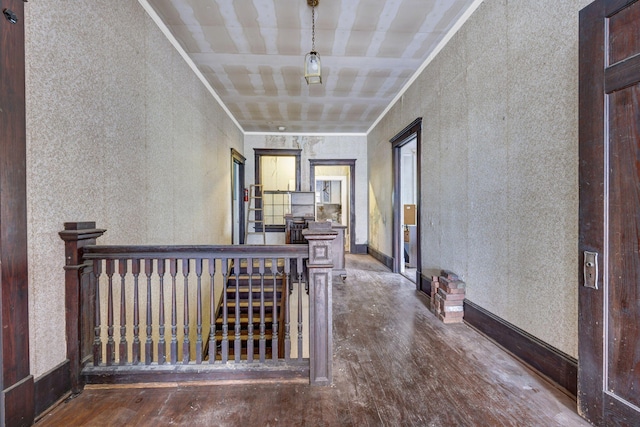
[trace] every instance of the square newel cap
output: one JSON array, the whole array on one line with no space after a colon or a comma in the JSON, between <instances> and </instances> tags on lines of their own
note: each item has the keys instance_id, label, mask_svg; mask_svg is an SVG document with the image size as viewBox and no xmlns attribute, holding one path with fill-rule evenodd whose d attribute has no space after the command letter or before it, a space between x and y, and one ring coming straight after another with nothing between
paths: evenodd
<instances>
[{"instance_id":1,"label":"square newel cap","mask_svg":"<svg viewBox=\"0 0 640 427\"><path fill-rule=\"evenodd\" d=\"M308 240L333 240L337 236L338 232L332 229L332 225L331 222L325 221L312 221L308 223L308 228L302 231L303 236Z\"/></svg>"},{"instance_id":2,"label":"square newel cap","mask_svg":"<svg viewBox=\"0 0 640 427\"><path fill-rule=\"evenodd\" d=\"M87 222L65 222L63 231L59 232L59 236L66 241L72 241L92 239L102 236L107 231L104 229L97 229L95 222L85 221Z\"/></svg>"}]
</instances>

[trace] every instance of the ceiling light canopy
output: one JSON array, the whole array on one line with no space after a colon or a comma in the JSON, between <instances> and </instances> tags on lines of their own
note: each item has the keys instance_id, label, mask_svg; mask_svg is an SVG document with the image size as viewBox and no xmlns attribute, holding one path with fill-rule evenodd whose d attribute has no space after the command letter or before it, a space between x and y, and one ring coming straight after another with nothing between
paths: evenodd
<instances>
[{"instance_id":1,"label":"ceiling light canopy","mask_svg":"<svg viewBox=\"0 0 640 427\"><path fill-rule=\"evenodd\" d=\"M308 85L313 84L320 84L322 83L320 55L315 51L315 8L318 4L320 0L307 0L307 4L312 7L312 48L310 52L305 55L304 68L304 75Z\"/></svg>"}]
</instances>

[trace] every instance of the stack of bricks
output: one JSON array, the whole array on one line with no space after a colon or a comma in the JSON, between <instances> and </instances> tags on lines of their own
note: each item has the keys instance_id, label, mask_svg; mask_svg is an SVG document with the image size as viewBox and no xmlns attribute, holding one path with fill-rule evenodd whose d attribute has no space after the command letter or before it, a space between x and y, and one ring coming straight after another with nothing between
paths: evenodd
<instances>
[{"instance_id":1,"label":"stack of bricks","mask_svg":"<svg viewBox=\"0 0 640 427\"><path fill-rule=\"evenodd\" d=\"M465 296L465 283L459 279L457 275L449 271L442 270L439 277L435 276L432 278L431 291L431 299L432 309L441 321L446 324L455 323L462 323L464 314L463 307L463 303Z\"/></svg>"}]
</instances>

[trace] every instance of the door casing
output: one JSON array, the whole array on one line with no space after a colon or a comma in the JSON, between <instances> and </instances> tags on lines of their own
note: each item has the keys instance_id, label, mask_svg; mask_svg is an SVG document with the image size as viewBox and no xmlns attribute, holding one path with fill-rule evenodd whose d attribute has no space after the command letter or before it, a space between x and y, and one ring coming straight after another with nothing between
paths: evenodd
<instances>
[{"instance_id":1,"label":"door casing","mask_svg":"<svg viewBox=\"0 0 640 427\"><path fill-rule=\"evenodd\" d=\"M403 208L401 204L401 178L400 174L401 168L401 147L411 141L415 136L416 142L416 153L417 157L416 178L417 193L416 208L416 233L418 237L417 244L417 267L415 283L418 289L420 283L422 259L421 258L421 223L420 219L421 191L421 142L422 118L419 117L397 134L390 141L392 148L393 180L393 219L392 223L393 231L393 271L398 274L401 269L400 263L403 262L403 236L400 232L400 225L402 222Z\"/></svg>"}]
</instances>

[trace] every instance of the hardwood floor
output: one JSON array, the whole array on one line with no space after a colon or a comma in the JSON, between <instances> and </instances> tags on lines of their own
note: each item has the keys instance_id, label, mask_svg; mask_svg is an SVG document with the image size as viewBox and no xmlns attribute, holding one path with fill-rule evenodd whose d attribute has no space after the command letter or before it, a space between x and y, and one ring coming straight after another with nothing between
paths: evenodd
<instances>
[{"instance_id":1,"label":"hardwood floor","mask_svg":"<svg viewBox=\"0 0 640 427\"><path fill-rule=\"evenodd\" d=\"M368 255L347 255L347 279L334 281L334 359L333 363L334 383L331 387L314 387L301 383L214 383L194 385L179 384L161 388L86 389L82 394L61 404L39 421L36 426L153 426L176 425L201 426L560 426L589 426L576 413L574 401L533 373L495 345L465 325L443 325L427 309L427 298L415 290L415 285L402 276L392 273Z\"/></svg>"}]
</instances>

